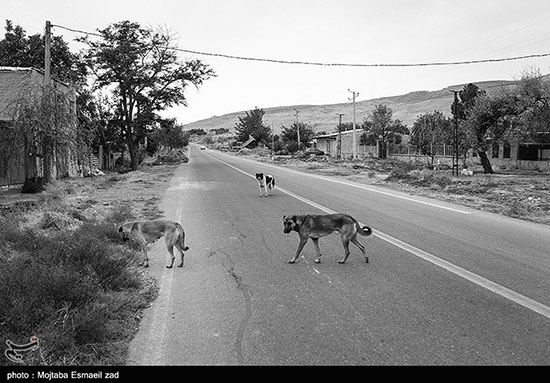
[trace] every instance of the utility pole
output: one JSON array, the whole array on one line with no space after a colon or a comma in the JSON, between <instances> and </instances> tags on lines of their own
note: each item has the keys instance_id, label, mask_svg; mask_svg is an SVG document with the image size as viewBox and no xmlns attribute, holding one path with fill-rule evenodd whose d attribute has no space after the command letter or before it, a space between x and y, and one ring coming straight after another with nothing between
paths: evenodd
<instances>
[{"instance_id":1,"label":"utility pole","mask_svg":"<svg viewBox=\"0 0 550 383\"><path fill-rule=\"evenodd\" d=\"M45 64L44 69L45 73L44 82L44 86L48 87L51 83L51 25L50 21L46 21L45 34Z\"/></svg>"},{"instance_id":2,"label":"utility pole","mask_svg":"<svg viewBox=\"0 0 550 383\"><path fill-rule=\"evenodd\" d=\"M272 124L270 125L272 138L271 156L271 160L273 163L274 159L274 141L275 135L273 131Z\"/></svg>"},{"instance_id":3,"label":"utility pole","mask_svg":"<svg viewBox=\"0 0 550 383\"><path fill-rule=\"evenodd\" d=\"M342 116L345 114L341 113L336 114L339 116L338 134L337 153L337 159L340 160L341 158L341 138L342 120Z\"/></svg>"},{"instance_id":4,"label":"utility pole","mask_svg":"<svg viewBox=\"0 0 550 383\"><path fill-rule=\"evenodd\" d=\"M453 175L459 176L459 170L458 172L459 163L458 165L459 160L458 147L458 91L450 91L454 93L453 113L454 117L454 144L453 167ZM456 168L456 173L455 171Z\"/></svg>"},{"instance_id":5,"label":"utility pole","mask_svg":"<svg viewBox=\"0 0 550 383\"><path fill-rule=\"evenodd\" d=\"M352 154L353 152L352 159L355 160L356 158L356 128L355 111L356 107L355 106L355 102L356 98L359 94L358 92L352 91L349 88L348 90L351 94L352 92L353 112L353 125L352 146Z\"/></svg>"},{"instance_id":6,"label":"utility pole","mask_svg":"<svg viewBox=\"0 0 550 383\"><path fill-rule=\"evenodd\" d=\"M295 112L296 122L297 135L298 147L298 152L300 149L300 133L298 121L298 114L301 112L295 108L293 108Z\"/></svg>"}]
</instances>

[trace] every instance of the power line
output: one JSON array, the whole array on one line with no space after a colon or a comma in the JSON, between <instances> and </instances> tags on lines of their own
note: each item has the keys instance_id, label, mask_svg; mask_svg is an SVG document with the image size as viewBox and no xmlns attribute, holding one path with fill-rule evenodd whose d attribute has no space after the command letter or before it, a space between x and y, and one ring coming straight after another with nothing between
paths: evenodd
<instances>
[{"instance_id":1,"label":"power line","mask_svg":"<svg viewBox=\"0 0 550 383\"><path fill-rule=\"evenodd\" d=\"M215 57L240 60L261 62L265 62L281 64L302 65L340 67L416 67L439 66L465 65L472 64L491 63L513 61L535 58L549 57L550 53L534 54L511 57L461 61L439 62L415 63L376 63L372 64L358 63L331 63L304 61L286 60L266 58L249 57L208 52L177 48L169 48L169 49L186 53ZM52 24L52 26L78 33L95 36L104 37L100 34L74 29L58 25Z\"/></svg>"},{"instance_id":2,"label":"power line","mask_svg":"<svg viewBox=\"0 0 550 383\"><path fill-rule=\"evenodd\" d=\"M51 25L52 27L56 27L59 28L73 32L82 34L91 35L99 37L103 37L103 35L96 33L79 30L66 27L60 25L52 24Z\"/></svg>"},{"instance_id":3,"label":"power line","mask_svg":"<svg viewBox=\"0 0 550 383\"><path fill-rule=\"evenodd\" d=\"M384 63L372 64L350 63L329 63L302 61L293 61L273 59L248 57L230 55L197 51L177 48L172 48L172 49L188 53L225 58L242 60L266 62L284 64L292 64L307 65L322 66L345 67L413 67L436 66L446 66L457 65L474 64L511 61L532 58L538 58L550 56L550 53L536 54L504 58L462 61L446 62L416 63Z\"/></svg>"}]
</instances>

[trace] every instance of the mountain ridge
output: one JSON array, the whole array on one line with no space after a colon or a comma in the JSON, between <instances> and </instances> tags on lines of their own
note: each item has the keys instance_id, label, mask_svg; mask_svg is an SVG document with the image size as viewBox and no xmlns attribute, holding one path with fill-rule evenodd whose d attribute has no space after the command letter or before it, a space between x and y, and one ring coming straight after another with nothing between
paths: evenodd
<instances>
[{"instance_id":1,"label":"mountain ridge","mask_svg":"<svg viewBox=\"0 0 550 383\"><path fill-rule=\"evenodd\" d=\"M414 91L401 95L380 97L368 100L356 101L356 124L360 125L377 104L385 104L393 110L393 119L399 119L410 128L419 115L437 110L447 116L451 116L451 106L454 96L452 90L462 90L468 83L456 85L452 85L442 89L433 91L422 90ZM339 113L344 113L342 123L351 122L353 117L352 102L343 103L315 105L303 104L262 108L265 112L263 120L265 125L270 126L277 135L281 132L281 126L289 127L295 120L295 109L299 110L299 121L311 124L316 132L334 132L339 122ZM238 111L219 116L215 116L182 125L184 130L197 129L202 129L207 132L211 129L225 128L233 132L239 116L244 116L247 111ZM508 88L516 85L516 81L510 80L489 80L481 82L474 82L481 90L486 90L488 94L496 93L500 89Z\"/></svg>"}]
</instances>

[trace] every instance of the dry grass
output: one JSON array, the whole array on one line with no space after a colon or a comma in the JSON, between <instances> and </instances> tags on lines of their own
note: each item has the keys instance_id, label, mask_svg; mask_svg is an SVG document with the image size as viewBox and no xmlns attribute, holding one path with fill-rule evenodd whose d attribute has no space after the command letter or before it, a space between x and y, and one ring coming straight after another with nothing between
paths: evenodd
<instances>
[{"instance_id":1,"label":"dry grass","mask_svg":"<svg viewBox=\"0 0 550 383\"><path fill-rule=\"evenodd\" d=\"M158 204L177 165L145 166L140 170L123 174L111 173L101 177L66 179L47 185L45 191L36 195L25 195L12 191L0 193L0 263L0 290L9 293L0 295L0 340L26 343L30 337L36 335L40 340L39 351L25 354L24 365L119 365L125 363L128 344L136 330L142 310L155 299L157 291L156 282L138 266L138 254L121 241L115 229L123 222L132 219L150 219L162 216ZM14 364L2 356L0 365Z\"/></svg>"}]
</instances>

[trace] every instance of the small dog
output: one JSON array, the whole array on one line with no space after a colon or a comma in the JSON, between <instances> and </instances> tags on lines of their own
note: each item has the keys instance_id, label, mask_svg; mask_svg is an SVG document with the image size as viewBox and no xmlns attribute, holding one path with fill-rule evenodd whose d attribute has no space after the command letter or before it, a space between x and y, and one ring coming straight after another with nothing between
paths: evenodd
<instances>
[{"instance_id":1,"label":"small dog","mask_svg":"<svg viewBox=\"0 0 550 383\"><path fill-rule=\"evenodd\" d=\"M140 265L146 264L143 267L148 267L147 243L152 243L164 236L167 249L171 258L170 263L165 267L172 268L175 258L173 251L174 246L178 249L181 255L181 263L177 266L182 268L184 260L184 252L189 249L185 244L185 233L181 225L176 222L163 219L156 219L158 220L138 221L128 222L119 227L118 232L124 241L133 240L140 245L144 254L144 260Z\"/></svg>"},{"instance_id":2,"label":"small dog","mask_svg":"<svg viewBox=\"0 0 550 383\"><path fill-rule=\"evenodd\" d=\"M369 261L365 248L357 239L357 233L367 237L372 234L372 229L366 226L360 227L359 222L348 214L339 214L319 215L296 215L289 217L283 215L284 233L289 233L294 230L299 233L300 241L295 256L288 263L295 263L308 239L311 238L315 246L317 255L316 263L321 263L321 254L318 242L319 238L330 234L334 232L339 232L345 252L344 257L338 262L342 264L346 261L350 253L349 248L349 242L354 243L362 252L367 264Z\"/></svg>"},{"instance_id":3,"label":"small dog","mask_svg":"<svg viewBox=\"0 0 550 383\"><path fill-rule=\"evenodd\" d=\"M260 193L260 197L263 195L267 197L267 195L272 195L272 193L275 187L275 180L273 176L269 175L265 175L265 177L263 173L256 173L256 180L257 180Z\"/></svg>"}]
</instances>

